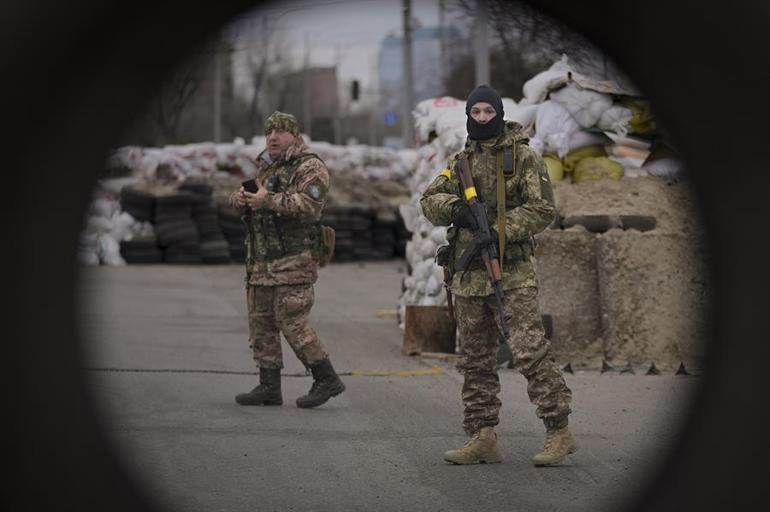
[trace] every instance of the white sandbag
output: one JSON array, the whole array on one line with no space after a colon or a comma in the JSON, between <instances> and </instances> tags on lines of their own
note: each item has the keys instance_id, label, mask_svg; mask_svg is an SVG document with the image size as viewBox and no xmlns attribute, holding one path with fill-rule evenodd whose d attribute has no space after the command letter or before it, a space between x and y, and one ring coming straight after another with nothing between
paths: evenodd
<instances>
[{"instance_id":1,"label":"white sandbag","mask_svg":"<svg viewBox=\"0 0 770 512\"><path fill-rule=\"evenodd\" d=\"M566 55L562 55L560 60L551 65L549 69L538 74L527 81L523 86L523 98L519 103L520 106L538 104L543 102L551 91L559 88L568 83L568 72L572 70Z\"/></svg>"},{"instance_id":2,"label":"white sandbag","mask_svg":"<svg viewBox=\"0 0 770 512\"><path fill-rule=\"evenodd\" d=\"M119 209L119 203L120 202L104 198L97 198L91 202L91 210L94 215L107 218L111 218L115 212Z\"/></svg>"},{"instance_id":3,"label":"white sandbag","mask_svg":"<svg viewBox=\"0 0 770 512\"><path fill-rule=\"evenodd\" d=\"M602 114L597 122L596 126L604 130L614 132L624 137L628 133L629 123L633 115L631 110L621 105L613 105Z\"/></svg>"},{"instance_id":4,"label":"white sandbag","mask_svg":"<svg viewBox=\"0 0 770 512\"><path fill-rule=\"evenodd\" d=\"M600 146L608 145L613 143L612 139L611 139L602 133L598 133L588 132L581 129L572 134L570 137L568 145L570 150L591 145L602 145Z\"/></svg>"},{"instance_id":5,"label":"white sandbag","mask_svg":"<svg viewBox=\"0 0 770 512\"><path fill-rule=\"evenodd\" d=\"M424 238L418 245L418 254L424 258L429 259L435 257L435 252L438 245L429 238Z\"/></svg>"},{"instance_id":6,"label":"white sandbag","mask_svg":"<svg viewBox=\"0 0 770 512\"><path fill-rule=\"evenodd\" d=\"M90 216L87 220L85 232L91 234L98 234L111 232L113 229L113 225L112 221L108 218L100 216Z\"/></svg>"},{"instance_id":7,"label":"white sandbag","mask_svg":"<svg viewBox=\"0 0 770 512\"><path fill-rule=\"evenodd\" d=\"M111 218L112 228L109 232L114 239L118 241L126 240L132 238L131 230L132 226L138 222L128 212L116 212Z\"/></svg>"},{"instance_id":8,"label":"white sandbag","mask_svg":"<svg viewBox=\"0 0 770 512\"><path fill-rule=\"evenodd\" d=\"M464 145L467 135L466 123L467 119L464 108L447 112L439 118L436 124L436 129L443 154L450 154L460 150Z\"/></svg>"},{"instance_id":9,"label":"white sandbag","mask_svg":"<svg viewBox=\"0 0 770 512\"><path fill-rule=\"evenodd\" d=\"M501 98L503 106L504 115L504 119L507 119L507 113L516 110L517 104L514 99L507 97Z\"/></svg>"},{"instance_id":10,"label":"white sandbag","mask_svg":"<svg viewBox=\"0 0 770 512\"><path fill-rule=\"evenodd\" d=\"M426 283L425 290L426 295L435 296L439 294L442 288L441 281L437 280L434 275L431 274L428 278Z\"/></svg>"},{"instance_id":11,"label":"white sandbag","mask_svg":"<svg viewBox=\"0 0 770 512\"><path fill-rule=\"evenodd\" d=\"M98 236L98 253L100 262L110 266L125 266L126 264L125 260L121 257L119 243L109 234L105 233Z\"/></svg>"},{"instance_id":12,"label":"white sandbag","mask_svg":"<svg viewBox=\"0 0 770 512\"><path fill-rule=\"evenodd\" d=\"M445 244L447 240L446 237L448 227L442 226L438 226L431 230L430 234L430 238L433 243L438 246Z\"/></svg>"},{"instance_id":13,"label":"white sandbag","mask_svg":"<svg viewBox=\"0 0 770 512\"><path fill-rule=\"evenodd\" d=\"M590 90L584 89L574 83L570 83L564 87L550 93L550 99L562 105L572 116L579 125L585 128L591 127L595 125L603 113L612 106L612 97L609 95Z\"/></svg>"},{"instance_id":14,"label":"white sandbag","mask_svg":"<svg viewBox=\"0 0 770 512\"><path fill-rule=\"evenodd\" d=\"M649 175L660 177L671 178L682 175L684 171L684 162L678 158L670 157L665 158L660 158L647 162L642 165L642 170L646 171Z\"/></svg>"},{"instance_id":15,"label":"white sandbag","mask_svg":"<svg viewBox=\"0 0 770 512\"><path fill-rule=\"evenodd\" d=\"M437 120L448 110L456 109L460 108L464 109L464 102L455 98L446 96L442 97L426 99L418 103L412 113L415 121L415 132L421 142L427 142L431 131L435 131Z\"/></svg>"},{"instance_id":16,"label":"white sandbag","mask_svg":"<svg viewBox=\"0 0 770 512\"><path fill-rule=\"evenodd\" d=\"M439 305L439 301L438 301L437 297L427 294L419 300L418 305L425 306L434 306Z\"/></svg>"},{"instance_id":17,"label":"white sandbag","mask_svg":"<svg viewBox=\"0 0 770 512\"><path fill-rule=\"evenodd\" d=\"M506 108L504 118L507 120L516 122L524 128L528 128L535 123L537 112L540 104L536 104L532 105L517 105L511 112Z\"/></svg>"},{"instance_id":18,"label":"white sandbag","mask_svg":"<svg viewBox=\"0 0 770 512\"><path fill-rule=\"evenodd\" d=\"M569 142L572 135L579 130L580 126L564 106L556 102L549 100L540 105L537 112L534 136L530 138L530 146L540 153L552 153L562 157L569 151Z\"/></svg>"}]
</instances>

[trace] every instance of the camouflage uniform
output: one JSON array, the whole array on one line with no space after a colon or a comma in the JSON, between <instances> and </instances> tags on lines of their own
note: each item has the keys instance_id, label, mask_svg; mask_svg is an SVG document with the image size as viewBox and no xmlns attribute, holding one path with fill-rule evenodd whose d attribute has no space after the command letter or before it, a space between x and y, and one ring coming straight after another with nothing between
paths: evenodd
<instances>
[{"instance_id":1,"label":"camouflage uniform","mask_svg":"<svg viewBox=\"0 0 770 512\"><path fill-rule=\"evenodd\" d=\"M237 206L234 201L235 192L230 197L231 205L239 211L247 229L246 285L249 326L249 341L256 364L259 368L279 369L283 367L280 339L281 332L302 363L307 367L325 359L328 355L315 332L309 325L309 316L314 300L313 286L318 276L318 252L320 248L320 221L329 187L329 174L321 159L311 153L299 134L294 116L276 111L266 122L265 133L277 128L292 132L297 139L277 161L271 162L266 149L259 157L256 177L269 190L265 203L257 210Z\"/></svg>"},{"instance_id":2,"label":"camouflage uniform","mask_svg":"<svg viewBox=\"0 0 770 512\"><path fill-rule=\"evenodd\" d=\"M504 308L512 320L511 335L507 342L512 350L514 367L527 378L529 399L537 406L536 413L549 430L566 426L570 410L571 392L550 352L550 343L545 337L538 306L533 236L547 227L553 220L555 213L554 197L544 161L527 143L517 123L507 122L501 136L488 141L468 140L464 149L449 160L448 166L425 191L420 202L424 215L435 225L451 225L453 202L464 199L462 184L452 170L457 158L468 157L478 197L485 206L491 227L497 231L497 155L505 147L512 148L514 169L505 175L505 244L502 265L502 281L505 292ZM471 230L451 226L446 234L452 249L448 261L452 276L450 288L455 296L456 314L463 354L456 366L463 376L464 429L470 436L484 427L497 425L501 403L497 397L500 387L497 371L497 352L500 334L496 304L486 271L478 257L467 270L458 268L461 255L473 240Z\"/></svg>"}]
</instances>

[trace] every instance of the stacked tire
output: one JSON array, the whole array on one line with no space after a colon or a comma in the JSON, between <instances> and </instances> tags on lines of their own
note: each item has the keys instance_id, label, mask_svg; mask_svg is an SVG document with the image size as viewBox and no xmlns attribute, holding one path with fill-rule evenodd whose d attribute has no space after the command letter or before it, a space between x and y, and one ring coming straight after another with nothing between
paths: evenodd
<instances>
[{"instance_id":1,"label":"stacked tire","mask_svg":"<svg viewBox=\"0 0 770 512\"><path fill-rule=\"evenodd\" d=\"M220 228L228 247L231 261L238 262L245 262L245 239L246 231L245 226L238 213L231 206L220 205L218 209L218 219Z\"/></svg>"},{"instance_id":2,"label":"stacked tire","mask_svg":"<svg viewBox=\"0 0 770 512\"><path fill-rule=\"evenodd\" d=\"M354 260L353 251L353 244L354 246L353 234L350 223L348 221L347 209L343 208L335 208L327 207L324 211L322 219L322 224L328 225L335 230L335 247L332 261L343 262Z\"/></svg>"},{"instance_id":3,"label":"stacked tire","mask_svg":"<svg viewBox=\"0 0 770 512\"><path fill-rule=\"evenodd\" d=\"M158 244L156 236L149 238L136 239L128 240L124 240L120 242L120 252L123 259L129 264L142 264L161 263L163 260L163 253Z\"/></svg>"},{"instance_id":4,"label":"stacked tire","mask_svg":"<svg viewBox=\"0 0 770 512\"><path fill-rule=\"evenodd\" d=\"M373 218L372 224L373 250L377 259L390 259L394 257L397 237L396 231L397 223L397 216L396 212L390 209L386 210L384 209L376 212Z\"/></svg>"},{"instance_id":5,"label":"stacked tire","mask_svg":"<svg viewBox=\"0 0 770 512\"><path fill-rule=\"evenodd\" d=\"M183 192L156 196L155 207L154 223L159 245L163 252L163 261L168 263L187 264L198 264L202 262L200 251L198 229L192 217L192 207L195 200L194 195L187 192Z\"/></svg>"},{"instance_id":6,"label":"stacked tire","mask_svg":"<svg viewBox=\"0 0 770 512\"><path fill-rule=\"evenodd\" d=\"M395 230L396 238L394 245L394 257L405 258L406 256L406 243L411 240L412 234L406 227L404 220L399 210L397 209Z\"/></svg>"},{"instance_id":7,"label":"stacked tire","mask_svg":"<svg viewBox=\"0 0 770 512\"><path fill-rule=\"evenodd\" d=\"M199 249L202 262L208 264L225 264L231 262L229 245L220 226L218 211L212 197L212 187L207 184L181 184L179 189L192 194L192 218L197 228L199 237Z\"/></svg>"},{"instance_id":8,"label":"stacked tire","mask_svg":"<svg viewBox=\"0 0 770 512\"><path fill-rule=\"evenodd\" d=\"M120 194L120 202L122 211L127 212L139 222L150 222L154 219L155 197L153 194L126 186L121 189Z\"/></svg>"}]
</instances>

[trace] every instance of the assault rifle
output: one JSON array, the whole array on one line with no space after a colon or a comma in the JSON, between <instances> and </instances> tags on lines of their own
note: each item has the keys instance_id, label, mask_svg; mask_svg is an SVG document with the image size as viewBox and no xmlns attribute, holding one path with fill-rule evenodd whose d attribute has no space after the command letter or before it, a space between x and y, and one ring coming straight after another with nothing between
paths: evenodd
<instances>
[{"instance_id":1,"label":"assault rifle","mask_svg":"<svg viewBox=\"0 0 770 512\"><path fill-rule=\"evenodd\" d=\"M505 313L504 304L504 293L502 283L502 274L500 262L498 258L497 238L492 235L485 207L478 198L473 181L469 164L467 158L457 159L454 169L461 183L472 214L476 222L476 227L473 231L473 241L460 257L459 266L462 270L467 270L473 259L480 256L485 266L490 283L494 290L501 321L501 330L505 341L509 336L508 324L510 319Z\"/></svg>"}]
</instances>

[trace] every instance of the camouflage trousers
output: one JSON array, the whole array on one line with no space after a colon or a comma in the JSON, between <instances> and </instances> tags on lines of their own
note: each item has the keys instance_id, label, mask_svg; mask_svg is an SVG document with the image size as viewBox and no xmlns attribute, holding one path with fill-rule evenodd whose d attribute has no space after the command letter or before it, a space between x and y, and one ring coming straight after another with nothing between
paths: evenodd
<instances>
[{"instance_id":1,"label":"camouflage trousers","mask_svg":"<svg viewBox=\"0 0 770 512\"><path fill-rule=\"evenodd\" d=\"M247 290L247 298L249 329L249 343L253 351L253 357L258 368L279 369L283 368L283 362L280 333L282 333L298 358L307 367L324 359L328 355L315 332L309 325L309 316L314 300L313 284L307 284L272 286L260 286L248 285Z\"/></svg>"},{"instance_id":2,"label":"camouflage trousers","mask_svg":"<svg viewBox=\"0 0 770 512\"><path fill-rule=\"evenodd\" d=\"M470 436L483 427L497 425L501 403L498 397L500 385L497 369L497 353L501 334L496 321L498 317L495 296L482 297L455 297L456 316L463 355L457 363L457 368L464 376L462 395L464 410L463 428ZM530 401L536 405L536 416L545 422L546 427L555 428L565 425L570 411L571 391L567 386L560 369L550 353L550 343L545 337L537 297L537 288L528 287L506 291L504 307L510 318L510 336L508 341L513 357L513 365L527 380L527 390Z\"/></svg>"}]
</instances>

